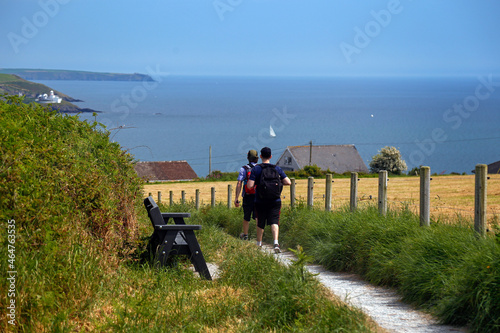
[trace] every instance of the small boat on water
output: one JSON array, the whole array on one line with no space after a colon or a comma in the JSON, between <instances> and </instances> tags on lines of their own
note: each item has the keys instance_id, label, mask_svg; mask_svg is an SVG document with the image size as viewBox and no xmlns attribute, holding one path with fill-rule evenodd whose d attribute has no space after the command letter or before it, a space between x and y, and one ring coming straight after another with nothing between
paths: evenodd
<instances>
[{"instance_id":1,"label":"small boat on water","mask_svg":"<svg viewBox=\"0 0 500 333\"><path fill-rule=\"evenodd\" d=\"M57 94L56 96L52 90L51 90L49 95L45 94L40 94L35 100L36 102L43 103L61 103L62 99Z\"/></svg>"},{"instance_id":2,"label":"small boat on water","mask_svg":"<svg viewBox=\"0 0 500 333\"><path fill-rule=\"evenodd\" d=\"M270 137L276 137L276 134L273 129L271 125L270 126Z\"/></svg>"}]
</instances>

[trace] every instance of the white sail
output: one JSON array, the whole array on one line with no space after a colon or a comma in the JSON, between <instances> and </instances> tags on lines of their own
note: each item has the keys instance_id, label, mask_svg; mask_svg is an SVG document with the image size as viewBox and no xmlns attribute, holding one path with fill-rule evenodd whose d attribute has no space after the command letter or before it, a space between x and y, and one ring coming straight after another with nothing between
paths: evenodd
<instances>
[{"instance_id":1,"label":"white sail","mask_svg":"<svg viewBox=\"0 0 500 333\"><path fill-rule=\"evenodd\" d=\"M276 135L271 125L270 127L270 137L276 137Z\"/></svg>"}]
</instances>

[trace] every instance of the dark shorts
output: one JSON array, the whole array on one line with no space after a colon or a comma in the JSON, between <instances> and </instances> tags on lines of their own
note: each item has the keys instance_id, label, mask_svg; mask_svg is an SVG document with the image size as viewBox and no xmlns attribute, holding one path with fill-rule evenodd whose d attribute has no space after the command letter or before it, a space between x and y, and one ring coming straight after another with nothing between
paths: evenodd
<instances>
[{"instance_id":1,"label":"dark shorts","mask_svg":"<svg viewBox=\"0 0 500 333\"><path fill-rule=\"evenodd\" d=\"M258 221L257 226L262 229L264 229L266 225L279 224L280 213L281 207L281 201L276 201L269 203L258 202L254 205L256 205L256 214Z\"/></svg>"},{"instance_id":2,"label":"dark shorts","mask_svg":"<svg viewBox=\"0 0 500 333\"><path fill-rule=\"evenodd\" d=\"M250 195L246 194L243 198L243 203L242 205L244 213L244 220L246 221L250 221L252 217L254 220L256 215L255 212L255 195Z\"/></svg>"}]
</instances>

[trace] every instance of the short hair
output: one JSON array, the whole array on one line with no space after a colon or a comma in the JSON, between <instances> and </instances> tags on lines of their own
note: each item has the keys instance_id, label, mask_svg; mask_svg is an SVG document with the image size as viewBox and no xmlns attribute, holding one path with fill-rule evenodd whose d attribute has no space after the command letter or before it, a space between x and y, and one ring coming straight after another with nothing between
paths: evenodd
<instances>
[{"instance_id":1,"label":"short hair","mask_svg":"<svg viewBox=\"0 0 500 333\"><path fill-rule=\"evenodd\" d=\"M271 153L271 149L269 147L265 147L261 149L261 156L266 159L271 158L272 154Z\"/></svg>"}]
</instances>

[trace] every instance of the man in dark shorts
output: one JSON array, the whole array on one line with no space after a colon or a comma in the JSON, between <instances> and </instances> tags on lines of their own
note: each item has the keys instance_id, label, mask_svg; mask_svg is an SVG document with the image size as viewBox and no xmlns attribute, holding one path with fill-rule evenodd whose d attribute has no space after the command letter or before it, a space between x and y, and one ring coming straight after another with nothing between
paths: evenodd
<instances>
[{"instance_id":1,"label":"man in dark shorts","mask_svg":"<svg viewBox=\"0 0 500 333\"><path fill-rule=\"evenodd\" d=\"M238 182L236 188L235 203L234 201L235 207L239 207L240 202L239 200L240 190L242 194L243 208L244 213L243 224L243 231L240 235L240 239L244 240L248 240L249 223L251 218L255 218L255 190L247 190L246 185L248 180L248 176L251 171L258 161L258 154L256 150L250 150L247 155L247 158L249 162L248 164L241 167L239 173L237 180Z\"/></svg>"},{"instance_id":2,"label":"man in dark shorts","mask_svg":"<svg viewBox=\"0 0 500 333\"><path fill-rule=\"evenodd\" d=\"M270 163L272 156L270 148L266 147L261 149L261 156L262 164L258 164L253 168L249 179L247 185L249 189L256 187L255 203L257 218L257 245L262 247L262 239L265 226L270 224L274 243L274 249L276 253L281 253L278 240L279 234L279 222L281 206L281 198L270 200L264 200L259 197L259 190L260 178L263 168L275 168L279 175L282 185L290 185L291 181L286 175L281 168Z\"/></svg>"}]
</instances>

